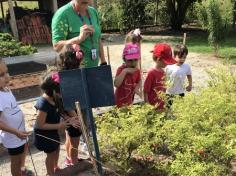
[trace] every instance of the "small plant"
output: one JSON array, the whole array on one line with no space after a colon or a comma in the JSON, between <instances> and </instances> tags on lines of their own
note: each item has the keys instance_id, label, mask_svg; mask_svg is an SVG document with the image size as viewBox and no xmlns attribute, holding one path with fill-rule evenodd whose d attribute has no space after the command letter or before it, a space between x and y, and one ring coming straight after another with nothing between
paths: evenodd
<instances>
[{"instance_id":1,"label":"small plant","mask_svg":"<svg viewBox=\"0 0 236 176\"><path fill-rule=\"evenodd\" d=\"M10 34L6 33L0 33L0 57L18 56L23 55L33 54L33 53L37 52L37 50L36 48L29 45L24 45L24 44L13 39L13 38Z\"/></svg>"}]
</instances>

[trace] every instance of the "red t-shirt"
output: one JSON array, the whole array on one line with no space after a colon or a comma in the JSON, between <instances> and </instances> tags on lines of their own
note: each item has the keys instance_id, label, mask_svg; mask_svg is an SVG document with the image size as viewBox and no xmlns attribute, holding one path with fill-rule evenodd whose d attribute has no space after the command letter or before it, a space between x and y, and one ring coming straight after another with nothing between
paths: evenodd
<instances>
[{"instance_id":1,"label":"red t-shirt","mask_svg":"<svg viewBox=\"0 0 236 176\"><path fill-rule=\"evenodd\" d=\"M137 70L137 71L131 74L126 74L126 75L121 85L117 88L116 87L115 94L115 100L117 107L120 107L130 105L133 103L135 91L134 91L136 86L139 82L141 79L141 75L140 70ZM126 67L127 66L123 64L123 65L118 68L116 75L117 77Z\"/></svg>"},{"instance_id":2,"label":"red t-shirt","mask_svg":"<svg viewBox=\"0 0 236 176\"><path fill-rule=\"evenodd\" d=\"M154 105L158 104L157 109L164 109L164 102L158 94L163 93L165 93L166 90L164 82L165 80L165 74L164 70L151 69L148 73L146 79L144 83L144 93L147 93L148 95L148 100L150 104L156 106Z\"/></svg>"}]
</instances>

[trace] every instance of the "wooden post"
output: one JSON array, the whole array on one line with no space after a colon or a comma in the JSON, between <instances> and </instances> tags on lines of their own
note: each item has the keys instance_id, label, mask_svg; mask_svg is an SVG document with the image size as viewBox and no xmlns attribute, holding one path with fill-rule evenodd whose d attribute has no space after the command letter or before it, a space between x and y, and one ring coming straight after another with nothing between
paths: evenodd
<instances>
[{"instance_id":1,"label":"wooden post","mask_svg":"<svg viewBox=\"0 0 236 176\"><path fill-rule=\"evenodd\" d=\"M110 66L110 57L109 50L109 46L107 46L107 51L108 63Z\"/></svg>"},{"instance_id":2,"label":"wooden post","mask_svg":"<svg viewBox=\"0 0 236 176\"><path fill-rule=\"evenodd\" d=\"M89 138L85 124L83 119L81 110L80 105L80 103L79 102L75 102L76 108L78 115L80 123L83 136L86 144L88 148L89 155L92 161L92 163L94 167L94 169L96 176L99 176L97 165L95 160L94 159L92 152L92 150L89 143Z\"/></svg>"},{"instance_id":3,"label":"wooden post","mask_svg":"<svg viewBox=\"0 0 236 176\"><path fill-rule=\"evenodd\" d=\"M183 45L187 44L186 43L186 33L184 33L183 41Z\"/></svg>"},{"instance_id":4,"label":"wooden post","mask_svg":"<svg viewBox=\"0 0 236 176\"><path fill-rule=\"evenodd\" d=\"M1 6L2 18L4 19L5 18L4 14L3 3L1 0Z\"/></svg>"},{"instance_id":5,"label":"wooden post","mask_svg":"<svg viewBox=\"0 0 236 176\"><path fill-rule=\"evenodd\" d=\"M159 0L156 0L156 4L155 13L155 25L159 24L158 23L158 14L159 14L158 10Z\"/></svg>"},{"instance_id":6,"label":"wooden post","mask_svg":"<svg viewBox=\"0 0 236 176\"><path fill-rule=\"evenodd\" d=\"M57 0L52 0L53 7L53 11L55 14L56 10L57 12L58 6Z\"/></svg>"},{"instance_id":7,"label":"wooden post","mask_svg":"<svg viewBox=\"0 0 236 176\"><path fill-rule=\"evenodd\" d=\"M10 18L10 23L13 34L16 40L19 40L18 30L17 27L15 15L13 7L13 3L12 0L8 0L8 2L10 14L11 20Z\"/></svg>"}]
</instances>

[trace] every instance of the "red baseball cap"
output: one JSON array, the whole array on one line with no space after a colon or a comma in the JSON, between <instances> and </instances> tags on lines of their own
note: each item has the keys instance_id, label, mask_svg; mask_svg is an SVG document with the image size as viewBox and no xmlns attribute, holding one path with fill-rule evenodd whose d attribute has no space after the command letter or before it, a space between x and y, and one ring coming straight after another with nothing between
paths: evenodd
<instances>
[{"instance_id":1,"label":"red baseball cap","mask_svg":"<svg viewBox=\"0 0 236 176\"><path fill-rule=\"evenodd\" d=\"M176 63L176 61L172 56L172 50L170 46L168 44L160 43L161 44L157 44L154 46L154 50L150 52L154 53L153 54L153 56L160 58L166 65L171 65Z\"/></svg>"}]
</instances>

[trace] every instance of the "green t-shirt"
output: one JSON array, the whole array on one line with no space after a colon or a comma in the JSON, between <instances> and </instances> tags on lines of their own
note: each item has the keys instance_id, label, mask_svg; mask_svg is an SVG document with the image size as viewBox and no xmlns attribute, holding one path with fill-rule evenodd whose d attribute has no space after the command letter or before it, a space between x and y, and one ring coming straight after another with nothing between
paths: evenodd
<instances>
[{"instance_id":1,"label":"green t-shirt","mask_svg":"<svg viewBox=\"0 0 236 176\"><path fill-rule=\"evenodd\" d=\"M54 15L52 21L52 43L55 44L60 41L63 40L67 40L80 35L80 27L84 25L83 21L80 18L78 14L74 11L71 3L69 3L59 9L58 10ZM93 41L92 43L91 38L90 36L86 38L86 40L79 44L84 53L84 57L83 61L82 66L87 67L93 67L98 65L99 59L99 43L101 36L101 30L99 22L98 14L96 10L92 7L90 5L88 8L88 12L90 16L94 30L94 33L92 37ZM97 56L96 60L92 60L91 57L91 48L95 48L97 52ZM83 19L87 25L90 25L90 22L88 16L82 16Z\"/></svg>"}]
</instances>

